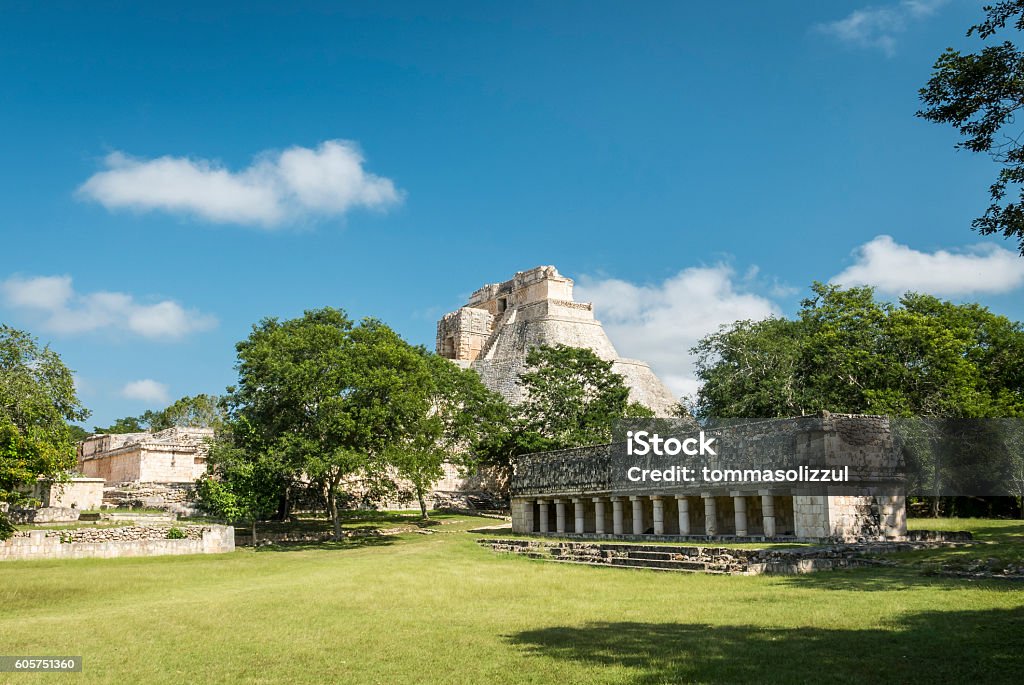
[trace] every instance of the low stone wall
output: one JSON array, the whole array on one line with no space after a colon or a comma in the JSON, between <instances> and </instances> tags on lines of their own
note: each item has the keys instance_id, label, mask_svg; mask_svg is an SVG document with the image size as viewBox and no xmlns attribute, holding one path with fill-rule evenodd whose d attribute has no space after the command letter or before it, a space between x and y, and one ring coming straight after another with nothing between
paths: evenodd
<instances>
[{"instance_id":1,"label":"low stone wall","mask_svg":"<svg viewBox=\"0 0 1024 685\"><path fill-rule=\"evenodd\" d=\"M490 538L479 539L478 544L496 551L552 561L656 570L738 575L788 575L861 566L876 566L891 563L872 558L880 554L926 548L970 544L970 534L957 533L952 536L955 540L944 539L943 534L932 532L930 541L844 544L799 548L742 549L707 546L604 544L600 543Z\"/></svg>"},{"instance_id":2,"label":"low stone wall","mask_svg":"<svg viewBox=\"0 0 1024 685\"><path fill-rule=\"evenodd\" d=\"M79 509L67 507L40 507L36 508L10 508L9 517L14 524L36 524L62 522L73 522L78 521L81 513Z\"/></svg>"},{"instance_id":3,"label":"low stone wall","mask_svg":"<svg viewBox=\"0 0 1024 685\"><path fill-rule=\"evenodd\" d=\"M181 539L168 539L168 527L135 526L66 530L38 530L17 532L9 540L0 542L0 560L99 558L169 555L222 553L235 551L234 527L221 525L200 526L183 526L179 528L186 536Z\"/></svg>"},{"instance_id":4,"label":"low stone wall","mask_svg":"<svg viewBox=\"0 0 1024 685\"><path fill-rule=\"evenodd\" d=\"M116 507L140 507L162 509L184 516L193 515L198 511L195 502L195 483L188 483L127 482L105 489L103 499L105 505Z\"/></svg>"}]
</instances>

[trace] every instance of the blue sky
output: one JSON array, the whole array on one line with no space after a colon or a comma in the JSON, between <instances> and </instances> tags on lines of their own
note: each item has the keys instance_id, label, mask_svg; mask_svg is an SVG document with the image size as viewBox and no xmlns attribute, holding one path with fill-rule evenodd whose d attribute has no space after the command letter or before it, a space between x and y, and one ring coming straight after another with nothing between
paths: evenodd
<instances>
[{"instance_id":1,"label":"blue sky","mask_svg":"<svg viewBox=\"0 0 1024 685\"><path fill-rule=\"evenodd\" d=\"M591 299L622 354L649 360L679 393L694 390L688 348L697 337L732 319L793 313L811 281L871 282L892 295L909 288L984 303L1019 321L1024 267L1010 243L972 233L969 221L983 209L994 166L988 159L953 151L954 132L916 119L917 93L943 47L975 45L963 31L981 16L980 3L919 0L893 3L398 3L384 4L254 3L199 6L5 3L0 23L3 243L0 261L0 320L49 341L75 371L95 426L187 394L220 391L233 381L234 346L262 316L291 317L325 304L384 319L411 341L432 346L436 319L477 287L542 263L578 280L578 299Z\"/></svg>"}]
</instances>

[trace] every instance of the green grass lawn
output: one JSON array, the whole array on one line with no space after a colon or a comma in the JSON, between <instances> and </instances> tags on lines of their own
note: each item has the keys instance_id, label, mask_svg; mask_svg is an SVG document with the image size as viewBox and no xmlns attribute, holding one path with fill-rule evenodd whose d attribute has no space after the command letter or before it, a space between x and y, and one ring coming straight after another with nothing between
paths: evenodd
<instances>
[{"instance_id":1,"label":"green grass lawn","mask_svg":"<svg viewBox=\"0 0 1024 685\"><path fill-rule=\"evenodd\" d=\"M15 655L82 655L83 674L0 674L0 682L153 683L431 683L900 682L1019 682L1024 668L1024 584L929 577L912 567L840 571L793 577L762 577L691 575L551 563L495 553L480 547L465 529L490 524L492 520L446 515L433 535L409 534L328 544L241 550L229 555L3 563L0 567L0 653ZM1023 534L1019 529L997 533L1016 545ZM968 521L957 527L1000 528L992 522Z\"/></svg>"},{"instance_id":2,"label":"green grass lawn","mask_svg":"<svg viewBox=\"0 0 1024 685\"><path fill-rule=\"evenodd\" d=\"M908 529L918 529L951 531L966 530L971 531L980 544L961 547L933 549L889 555L892 559L918 567L926 571L939 569L973 571L984 569L997 572L1008 566L1017 567L1024 566L1024 520L998 520L950 518L946 519L923 518L908 520Z\"/></svg>"}]
</instances>

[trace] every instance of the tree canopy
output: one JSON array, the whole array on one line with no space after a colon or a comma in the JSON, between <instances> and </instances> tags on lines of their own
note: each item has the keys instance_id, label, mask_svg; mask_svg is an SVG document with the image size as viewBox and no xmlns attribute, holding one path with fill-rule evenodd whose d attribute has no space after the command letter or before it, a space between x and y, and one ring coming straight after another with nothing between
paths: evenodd
<instances>
[{"instance_id":1,"label":"tree canopy","mask_svg":"<svg viewBox=\"0 0 1024 685\"><path fill-rule=\"evenodd\" d=\"M199 394L194 396L184 396L165 408L157 411L149 410L138 416L121 417L108 427L94 427L93 434L109 433L116 434L151 431L158 431L177 426L216 428L223 422L224 412L218 396L206 394Z\"/></svg>"},{"instance_id":2,"label":"tree canopy","mask_svg":"<svg viewBox=\"0 0 1024 685\"><path fill-rule=\"evenodd\" d=\"M252 458L278 463L285 478L310 478L320 484L326 497L336 537L341 536L338 500L344 479L365 470L379 474L388 448L412 431L428 409L430 377L423 355L381 322L368 318L355 326L342 310L328 308L308 311L300 318L282 322L272 318L255 325L248 339L237 344L239 384L231 390L226 400L237 446Z\"/></svg>"},{"instance_id":3,"label":"tree canopy","mask_svg":"<svg viewBox=\"0 0 1024 685\"><path fill-rule=\"evenodd\" d=\"M955 147L988 154L1002 167L989 189L991 202L984 214L971 223L982 235L1002 233L1006 238L1017 238L1020 253L1024 257L1024 142L1015 119L1024 104L1024 54L1010 39L998 44L987 45L978 52L965 54L951 48L942 53L934 64L932 75L918 95L925 106L917 115L931 122L953 125L964 138ZM986 16L983 22L971 27L966 33L987 40L1010 25L1018 33L1024 29L1024 0L1006 0L985 7Z\"/></svg>"},{"instance_id":4,"label":"tree canopy","mask_svg":"<svg viewBox=\"0 0 1024 685\"><path fill-rule=\"evenodd\" d=\"M521 422L524 428L549 443L549 449L597 444L610 441L613 421L629 416L653 416L650 410L629 402L629 389L623 377L613 371L613 363L597 356L591 349L560 345L540 346L529 350L526 360L529 369L520 375L519 382L527 395L520 409Z\"/></svg>"},{"instance_id":5,"label":"tree canopy","mask_svg":"<svg viewBox=\"0 0 1024 685\"><path fill-rule=\"evenodd\" d=\"M76 394L73 374L50 347L40 347L36 339L26 333L0 324L0 500L14 505L28 500L20 490L42 476L58 480L76 465L75 447L68 422L85 420L89 413L81 404ZM11 527L4 513L0 511L0 540L11 534Z\"/></svg>"},{"instance_id":6,"label":"tree canopy","mask_svg":"<svg viewBox=\"0 0 1024 685\"><path fill-rule=\"evenodd\" d=\"M423 413L418 416L386 451L386 463L396 469L398 475L411 483L424 519L429 516L425 497L433 484L443 476L443 466L445 462L468 466L474 465L479 448L499 427L499 421L507 418L507 407L500 396L486 388L476 372L461 368L449 360L420 349L429 374L429 381L426 387L427 399Z\"/></svg>"},{"instance_id":7,"label":"tree canopy","mask_svg":"<svg viewBox=\"0 0 1024 685\"><path fill-rule=\"evenodd\" d=\"M701 417L766 418L800 415L826 410L836 412L970 418L1024 416L1024 327L977 304L955 304L926 295L908 293L896 304L877 301L870 287L843 288L816 283L813 297L804 301L796 320L738 321L701 340L695 348L698 378L703 382L696 408Z\"/></svg>"}]
</instances>

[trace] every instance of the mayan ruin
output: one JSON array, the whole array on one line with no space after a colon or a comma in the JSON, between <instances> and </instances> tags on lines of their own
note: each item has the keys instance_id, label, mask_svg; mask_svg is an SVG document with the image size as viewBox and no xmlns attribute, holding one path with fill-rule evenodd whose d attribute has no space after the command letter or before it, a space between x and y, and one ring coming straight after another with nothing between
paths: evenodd
<instances>
[{"instance_id":1,"label":"mayan ruin","mask_svg":"<svg viewBox=\"0 0 1024 685\"><path fill-rule=\"evenodd\" d=\"M573 301L573 280L561 275L554 266L541 266L514 274L508 281L485 285L474 292L465 306L444 316L437 324L436 353L478 372L486 385L501 394L512 404L522 400L518 377L525 367L526 353L533 347L558 344L589 349L603 359L614 362L614 371L624 377L631 391L630 399L651 409L661 416L671 415L678 401L644 361L621 358L596 317L593 304Z\"/></svg>"},{"instance_id":2,"label":"mayan ruin","mask_svg":"<svg viewBox=\"0 0 1024 685\"><path fill-rule=\"evenodd\" d=\"M0 298L0 683L267 685L794 685L1017 685L1024 662L1024 1L889 0L824 2L208 2L2 4L4 212Z\"/></svg>"}]
</instances>

